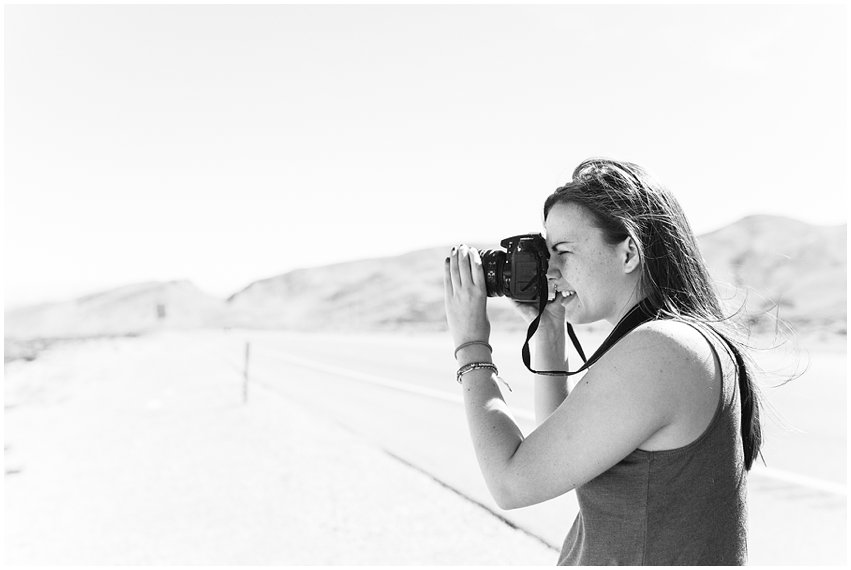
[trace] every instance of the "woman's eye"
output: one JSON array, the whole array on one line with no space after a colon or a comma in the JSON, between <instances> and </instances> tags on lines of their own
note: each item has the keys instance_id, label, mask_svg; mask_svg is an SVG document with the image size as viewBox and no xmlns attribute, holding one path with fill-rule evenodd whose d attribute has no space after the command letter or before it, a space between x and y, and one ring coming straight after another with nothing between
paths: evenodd
<instances>
[{"instance_id":1,"label":"woman's eye","mask_svg":"<svg viewBox=\"0 0 851 570\"><path fill-rule=\"evenodd\" d=\"M572 252L569 251L557 251L557 254L561 256L562 255L567 254Z\"/></svg>"}]
</instances>

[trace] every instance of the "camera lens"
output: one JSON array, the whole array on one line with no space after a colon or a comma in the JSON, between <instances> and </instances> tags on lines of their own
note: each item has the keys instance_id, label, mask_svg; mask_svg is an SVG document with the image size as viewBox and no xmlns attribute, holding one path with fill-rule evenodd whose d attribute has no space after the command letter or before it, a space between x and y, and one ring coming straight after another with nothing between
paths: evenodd
<instances>
[{"instance_id":1,"label":"camera lens","mask_svg":"<svg viewBox=\"0 0 851 570\"><path fill-rule=\"evenodd\" d=\"M504 296L506 293L504 286L504 270L507 263L506 251L486 249L488 250L479 250L486 282L487 297Z\"/></svg>"}]
</instances>

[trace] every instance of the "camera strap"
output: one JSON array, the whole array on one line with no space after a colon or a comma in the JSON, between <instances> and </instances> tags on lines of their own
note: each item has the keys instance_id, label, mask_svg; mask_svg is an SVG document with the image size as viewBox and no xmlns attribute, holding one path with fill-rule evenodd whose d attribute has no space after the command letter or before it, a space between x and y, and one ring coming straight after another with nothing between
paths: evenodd
<instances>
[{"instance_id":1,"label":"camera strap","mask_svg":"<svg viewBox=\"0 0 851 570\"><path fill-rule=\"evenodd\" d=\"M548 301L545 295L541 295L538 315L528 328L526 340L522 349L522 357L524 365L532 372L536 374L556 376L568 376L577 374L587 369L603 356L606 352L628 333L641 324L655 319L655 312L646 299L638 303L625 314L600 346L590 358L586 359L581 346L571 324L566 324L568 334L576 350L584 364L578 369L574 371L538 371L531 368L530 364L531 360L530 356L529 341L536 331ZM547 291L546 284L538 291Z\"/></svg>"}]
</instances>

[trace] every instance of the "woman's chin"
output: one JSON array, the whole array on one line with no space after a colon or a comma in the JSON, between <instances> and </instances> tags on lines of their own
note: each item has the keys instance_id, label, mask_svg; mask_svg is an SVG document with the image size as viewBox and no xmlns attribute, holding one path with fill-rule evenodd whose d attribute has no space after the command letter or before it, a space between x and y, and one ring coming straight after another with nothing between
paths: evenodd
<instances>
[{"instance_id":1,"label":"woman's chin","mask_svg":"<svg viewBox=\"0 0 851 570\"><path fill-rule=\"evenodd\" d=\"M565 323L575 326L578 325L587 325L601 320L600 318L589 314L574 304L568 303L565 307Z\"/></svg>"},{"instance_id":2,"label":"woman's chin","mask_svg":"<svg viewBox=\"0 0 851 570\"><path fill-rule=\"evenodd\" d=\"M566 323L573 325L582 325L592 321L587 321L584 317L581 311L577 311L575 308L568 306L565 307L565 319Z\"/></svg>"}]
</instances>

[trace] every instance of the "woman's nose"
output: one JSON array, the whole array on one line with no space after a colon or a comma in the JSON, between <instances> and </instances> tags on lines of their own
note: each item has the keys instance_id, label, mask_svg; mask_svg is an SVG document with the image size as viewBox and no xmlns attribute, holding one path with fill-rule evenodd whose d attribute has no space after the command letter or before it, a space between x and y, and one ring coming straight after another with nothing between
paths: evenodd
<instances>
[{"instance_id":1,"label":"woman's nose","mask_svg":"<svg viewBox=\"0 0 851 570\"><path fill-rule=\"evenodd\" d=\"M551 280L558 279L561 275L560 271L552 264L549 264L546 274L546 277Z\"/></svg>"}]
</instances>

